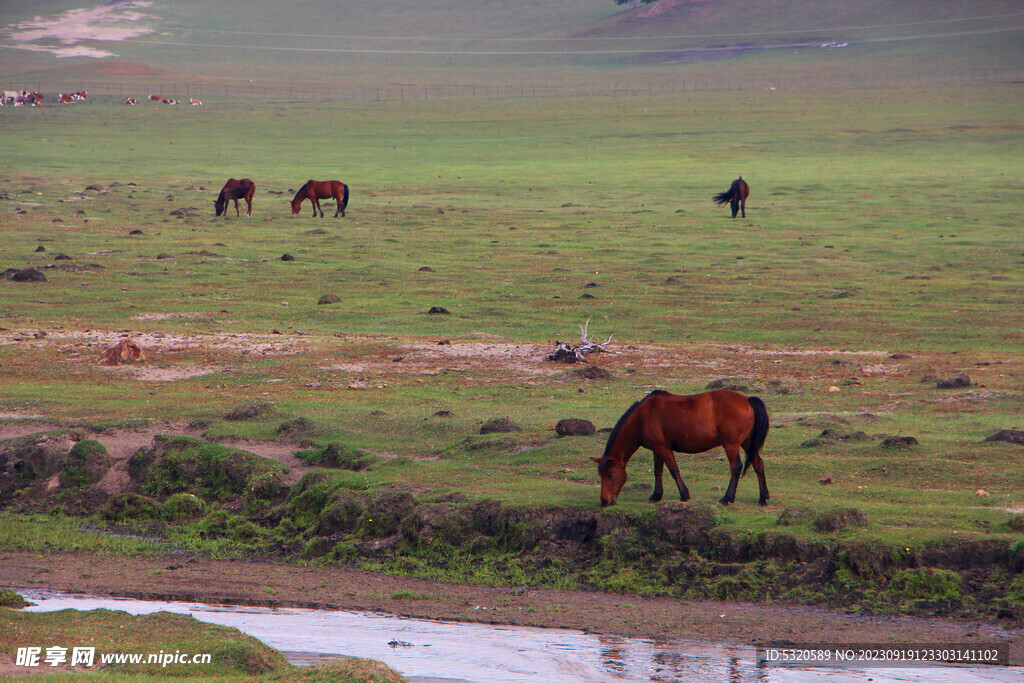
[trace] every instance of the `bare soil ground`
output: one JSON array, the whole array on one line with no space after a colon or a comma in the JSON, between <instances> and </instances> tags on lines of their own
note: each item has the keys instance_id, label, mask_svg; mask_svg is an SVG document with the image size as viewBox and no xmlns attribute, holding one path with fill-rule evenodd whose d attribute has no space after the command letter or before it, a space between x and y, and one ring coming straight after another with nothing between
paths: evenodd
<instances>
[{"instance_id":1,"label":"bare soil ground","mask_svg":"<svg viewBox=\"0 0 1024 683\"><path fill-rule=\"evenodd\" d=\"M1024 664L1024 632L983 624L920 619L848 615L815 608L693 601L587 592L447 585L336 568L297 567L271 562L215 561L198 558L123 558L61 553L48 555L25 552L0 552L0 587L18 589L46 589L146 599L376 611L413 617L470 622L581 629L591 632L650 638L671 638L743 644L829 642L839 644L868 643L959 643L984 645L1007 642L1014 665Z\"/></svg>"}]
</instances>

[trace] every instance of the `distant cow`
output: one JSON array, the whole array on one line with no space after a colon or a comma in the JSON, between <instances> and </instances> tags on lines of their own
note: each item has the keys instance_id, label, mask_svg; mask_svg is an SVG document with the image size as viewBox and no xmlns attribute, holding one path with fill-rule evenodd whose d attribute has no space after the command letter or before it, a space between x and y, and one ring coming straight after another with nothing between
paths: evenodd
<instances>
[{"instance_id":1,"label":"distant cow","mask_svg":"<svg viewBox=\"0 0 1024 683\"><path fill-rule=\"evenodd\" d=\"M159 95L150 95L149 98L151 101L161 103L168 104L171 102L166 98Z\"/></svg>"},{"instance_id":2,"label":"distant cow","mask_svg":"<svg viewBox=\"0 0 1024 683\"><path fill-rule=\"evenodd\" d=\"M128 105L133 106L138 104L138 100L135 98L128 97L130 98L125 98L124 103L126 105Z\"/></svg>"},{"instance_id":3,"label":"distant cow","mask_svg":"<svg viewBox=\"0 0 1024 683\"><path fill-rule=\"evenodd\" d=\"M203 106L203 105L202 101L197 98L190 98L190 104L193 106Z\"/></svg>"},{"instance_id":4,"label":"distant cow","mask_svg":"<svg viewBox=\"0 0 1024 683\"><path fill-rule=\"evenodd\" d=\"M216 216L226 215L227 206L229 201L233 200L236 207L236 216L240 216L238 199L245 199L247 205L247 216L251 217L252 213L252 201L255 190L255 183L250 179L246 178L239 180L231 177L225 184L215 202Z\"/></svg>"}]
</instances>

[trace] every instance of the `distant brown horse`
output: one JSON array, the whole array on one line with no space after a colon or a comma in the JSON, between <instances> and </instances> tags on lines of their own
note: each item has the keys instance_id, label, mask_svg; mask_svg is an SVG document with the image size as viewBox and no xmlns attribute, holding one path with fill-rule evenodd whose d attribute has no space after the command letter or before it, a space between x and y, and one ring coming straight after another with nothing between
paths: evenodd
<instances>
[{"instance_id":1,"label":"distant brown horse","mask_svg":"<svg viewBox=\"0 0 1024 683\"><path fill-rule=\"evenodd\" d=\"M652 392L629 408L620 418L610 435L603 456L592 460L597 462L601 485L601 506L614 505L626 481L626 466L634 453L642 446L654 452L655 487L649 501L659 502L663 496L662 476L665 465L677 485L682 502L688 500L690 494L680 475L674 452L701 453L722 445L729 460L730 478L728 488L719 502L724 505L734 502L739 477L752 465L758 477L760 489L759 505L765 506L769 498L760 451L769 430L769 420L766 408L760 398L722 389L695 395L681 396L658 390ZM740 459L740 447L746 452L745 466Z\"/></svg>"},{"instance_id":2,"label":"distant brown horse","mask_svg":"<svg viewBox=\"0 0 1024 683\"><path fill-rule=\"evenodd\" d=\"M742 212L742 217L745 218L745 201L749 195L750 190L748 184L740 177L732 183L729 190L713 196L713 201L721 206L729 202L732 212L732 217L734 220L740 210Z\"/></svg>"},{"instance_id":3,"label":"distant brown horse","mask_svg":"<svg viewBox=\"0 0 1024 683\"><path fill-rule=\"evenodd\" d=\"M239 204L238 199L245 199L247 206L247 216L251 217L252 213L252 202L255 190L255 184L252 180L247 178L239 180L231 177L225 184L215 202L216 216L226 215L227 206L229 201L233 200L236 207L236 216L240 216Z\"/></svg>"},{"instance_id":4,"label":"distant brown horse","mask_svg":"<svg viewBox=\"0 0 1024 683\"><path fill-rule=\"evenodd\" d=\"M324 216L319 200L323 199L334 198L338 204L334 216L344 216L349 197L349 186L337 180L319 181L309 180L300 188L291 202L292 215L298 215L303 201L308 198L313 206L313 216L316 217L319 210L320 218Z\"/></svg>"}]
</instances>

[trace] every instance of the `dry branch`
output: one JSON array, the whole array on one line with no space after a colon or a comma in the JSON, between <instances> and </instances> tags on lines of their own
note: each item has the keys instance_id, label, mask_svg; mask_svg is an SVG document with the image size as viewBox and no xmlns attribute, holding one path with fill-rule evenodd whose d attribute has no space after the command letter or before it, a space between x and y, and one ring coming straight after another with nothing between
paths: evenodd
<instances>
[{"instance_id":1,"label":"dry branch","mask_svg":"<svg viewBox=\"0 0 1024 683\"><path fill-rule=\"evenodd\" d=\"M567 363L586 363L588 354L598 352L606 352L613 353L607 347L611 342L614 336L610 335L604 342L597 342L587 335L590 319L589 317L585 325L580 325L581 333L581 338L580 342L572 344L556 340L554 350L545 360Z\"/></svg>"}]
</instances>

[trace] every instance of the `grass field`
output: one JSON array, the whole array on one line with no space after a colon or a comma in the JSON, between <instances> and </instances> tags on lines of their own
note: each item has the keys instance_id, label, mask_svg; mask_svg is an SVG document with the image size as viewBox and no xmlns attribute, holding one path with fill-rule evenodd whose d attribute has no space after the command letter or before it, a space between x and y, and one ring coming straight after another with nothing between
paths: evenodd
<instances>
[{"instance_id":1,"label":"grass field","mask_svg":"<svg viewBox=\"0 0 1024 683\"><path fill-rule=\"evenodd\" d=\"M691 394L718 380L764 397L774 424L765 451L772 501L766 510L754 506L754 481L742 481L735 507L713 511L719 528L747 538L785 532L806 542L891 547L994 541L1019 554L1024 485L1018 444L985 442L998 429L1021 429L1024 248L1016 211L1022 167L1021 88L1016 82L938 88L712 93L649 96L322 102L205 98L205 107L125 106L115 97L92 96L84 105L0 109L4 162L0 177L0 269L40 268L47 282L0 281L0 416L6 426L23 422L116 425L128 420L202 423L209 437L274 438L283 421L305 417L313 445L342 442L380 456L371 469L341 476L339 487L364 491L411 491L425 501L455 494L511 504L596 508L597 476L591 457L602 454L604 437L557 438L556 421L575 416L609 428L631 403L655 388ZM916 41L828 65L798 53L774 63L749 54L699 73L750 75L781 68L804 72L905 68L935 54L936 41ZM289 198L309 178L338 178L353 188L347 218L290 215ZM592 357L611 377L593 380L544 359L556 340L574 341L584 326L617 353ZM681 459L683 474L698 505L716 502L728 476L719 451ZM227 177L250 177L257 183L253 218L213 218L213 199ZM639 454L616 511L649 516L650 456ZM546 57L536 73L559 73L570 81L620 77L636 65L571 64ZM752 187L746 218L733 219L709 200L741 173ZM128 334L146 345L147 360L115 369L97 365L98 354ZM602 35L612 17L597 11L584 26L544 13L534 18L557 35ZM834 508L858 508L867 525L828 532L812 522ZM274 404L258 420L223 420L231 408L254 401ZM480 425L493 417L511 417L523 431L482 436ZM1016 50L1012 34L990 39L998 62ZM186 51L165 64L187 74L203 57ZM914 436L919 445L897 450L881 445L887 436ZM132 43L130 57L143 64L159 46ZM4 65L25 76L35 68L21 54ZM968 374L970 385L941 390L938 380ZM423 18L424 33L442 34L440 16ZM271 73L278 80L300 64L285 60ZM482 35L495 27L481 16L471 26ZM210 30L224 30L227 18L210 15ZM236 78L238 63L230 60L217 68ZM510 58L497 75L519 73Z\"/></svg>"},{"instance_id":2,"label":"grass field","mask_svg":"<svg viewBox=\"0 0 1024 683\"><path fill-rule=\"evenodd\" d=\"M512 500L589 505L597 501L589 456L601 454L601 441L555 439L549 429L562 417L583 417L608 427L629 404L656 386L687 394L726 376L766 395L777 429L768 440L769 478L779 508L804 498L806 485L829 473L841 485L815 489L816 504L866 504L879 521L903 520L907 502L920 505L911 527L924 535L995 530L1023 505L1019 478L1005 467L1019 447L978 443L997 429L1019 426L1021 259L1011 180L1020 172L1019 89L1002 88L808 94L313 105L214 100L201 110L95 102L63 109L3 110L8 169L2 180L3 267L47 266L48 283L3 283L2 412L62 419L210 418L245 400L273 400L280 418L306 416L358 446L385 453L434 457L391 476ZM593 337L614 336L615 355L597 359L615 379L588 383L541 359L555 339L574 340L588 318ZM290 215L290 194L308 177L338 177L353 187L347 219ZM880 451L876 441L800 447L824 428L864 414L874 414L869 433L914 434L923 445L906 455ZM124 333L163 335L145 365L165 371L147 378L97 367L94 356ZM227 176L253 177L258 185L253 219L213 219L212 199ZM709 201L741 172L753 188L745 221ZM526 429L512 440L473 436L482 420L511 416ZM707 456L686 460L703 481L724 484L725 466ZM937 390L933 381L959 372L971 374L973 386L958 392ZM775 520L743 503L732 513L744 522ZM451 357L436 357L442 340L468 343ZM442 408L458 416L442 425L429 417ZM431 306L445 307L451 315L428 315ZM267 437L276 423L252 429ZM886 525L857 533L890 533Z\"/></svg>"}]
</instances>

